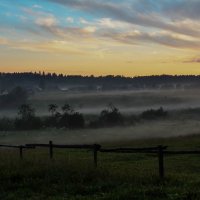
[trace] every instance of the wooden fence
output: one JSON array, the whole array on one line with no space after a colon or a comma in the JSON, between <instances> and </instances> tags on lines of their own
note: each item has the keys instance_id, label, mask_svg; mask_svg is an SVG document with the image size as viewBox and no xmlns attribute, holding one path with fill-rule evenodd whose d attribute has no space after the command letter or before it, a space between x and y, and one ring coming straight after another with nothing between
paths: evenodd
<instances>
[{"instance_id":1,"label":"wooden fence","mask_svg":"<svg viewBox=\"0 0 200 200\"><path fill-rule=\"evenodd\" d=\"M104 149L100 147L102 146L98 144L86 145L88 144L72 145L61 145L55 144L51 141L50 140L48 144L35 144L17 145L19 146L13 145L0 145L0 147L7 148L14 148L19 149L19 155L22 160L23 158L23 149L34 149L38 147L48 148L49 150L49 155L50 159L52 159L54 155L53 150L54 148L65 149L82 149L91 150L93 153L94 166L97 167L97 163L98 159L97 158L98 152L105 153L134 153L153 154L157 154L158 158L158 170L159 176L162 180L163 179L165 175L164 164L164 155L183 155L190 154L188 155L195 154L200 154L200 151L169 151L167 150L167 146L164 146L160 145L155 147L139 148L124 148Z\"/></svg>"},{"instance_id":2,"label":"wooden fence","mask_svg":"<svg viewBox=\"0 0 200 200\"><path fill-rule=\"evenodd\" d=\"M23 158L23 149L33 149L34 147L33 146L19 145L0 145L0 147L7 148L11 148L18 149L19 150L19 154L21 159Z\"/></svg>"},{"instance_id":3,"label":"wooden fence","mask_svg":"<svg viewBox=\"0 0 200 200\"><path fill-rule=\"evenodd\" d=\"M97 166L97 154L100 149L101 149L101 146L97 144L89 145L84 145L86 144L80 145L63 145L53 144L53 142L51 141L49 141L49 144L28 144L24 145L27 147L31 147L33 148L40 147L49 148L49 155L51 160L53 157L53 150L54 148L67 149L83 149L92 150L93 152L94 164L96 168Z\"/></svg>"}]
</instances>

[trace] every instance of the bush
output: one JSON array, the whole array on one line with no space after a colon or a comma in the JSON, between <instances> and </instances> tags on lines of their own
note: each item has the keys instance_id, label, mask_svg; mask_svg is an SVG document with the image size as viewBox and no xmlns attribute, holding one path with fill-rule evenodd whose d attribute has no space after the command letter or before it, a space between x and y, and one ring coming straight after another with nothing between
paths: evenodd
<instances>
[{"instance_id":1,"label":"bush","mask_svg":"<svg viewBox=\"0 0 200 200\"><path fill-rule=\"evenodd\" d=\"M31 106L27 104L20 105L18 113L19 117L15 119L15 128L18 130L25 130L38 129L42 127L42 122L40 118L35 116L35 111Z\"/></svg>"},{"instance_id":2,"label":"bush","mask_svg":"<svg viewBox=\"0 0 200 200\"><path fill-rule=\"evenodd\" d=\"M59 113L57 113L51 116L46 117L44 120L44 122L43 122L45 127L55 127L59 128L60 126L60 122L61 114Z\"/></svg>"},{"instance_id":3,"label":"bush","mask_svg":"<svg viewBox=\"0 0 200 200\"><path fill-rule=\"evenodd\" d=\"M7 131L14 130L15 126L14 128L14 120L4 117L5 118L1 118L0 121L0 131Z\"/></svg>"},{"instance_id":4,"label":"bush","mask_svg":"<svg viewBox=\"0 0 200 200\"><path fill-rule=\"evenodd\" d=\"M65 104L61 109L62 109L62 113L57 112L58 106L54 104L50 104L49 107L49 112L51 112L51 116L46 119L45 121L45 125L49 127L52 127L63 128L63 127L72 129L79 128L83 128L85 125L85 121L83 115L77 112L74 112L74 111L69 104Z\"/></svg>"},{"instance_id":5,"label":"bush","mask_svg":"<svg viewBox=\"0 0 200 200\"><path fill-rule=\"evenodd\" d=\"M148 110L143 112L141 116L143 119L149 119L147 120L154 119L163 118L167 116L169 114L167 113L169 112L165 111L164 110L161 106L160 108L156 110L152 109Z\"/></svg>"},{"instance_id":6,"label":"bush","mask_svg":"<svg viewBox=\"0 0 200 200\"><path fill-rule=\"evenodd\" d=\"M107 109L103 110L102 111L100 114L99 118L96 120L91 121L89 124L90 127L95 128L101 127L104 126L109 126L122 125L124 123L124 119L123 117L117 108L111 104L110 104Z\"/></svg>"},{"instance_id":7,"label":"bush","mask_svg":"<svg viewBox=\"0 0 200 200\"><path fill-rule=\"evenodd\" d=\"M43 124L40 118L38 117L34 117L36 116L28 118L27 119L21 118L16 118L15 120L15 124L14 122L16 130L33 130L42 128Z\"/></svg>"},{"instance_id":8,"label":"bush","mask_svg":"<svg viewBox=\"0 0 200 200\"><path fill-rule=\"evenodd\" d=\"M69 122L70 114L66 113L65 113L63 114L62 114L58 120L58 126L61 127L69 128Z\"/></svg>"},{"instance_id":9,"label":"bush","mask_svg":"<svg viewBox=\"0 0 200 200\"><path fill-rule=\"evenodd\" d=\"M84 128L85 124L85 121L83 115L77 112L74 113L69 115L68 124L69 128L75 129L76 128Z\"/></svg>"},{"instance_id":10,"label":"bush","mask_svg":"<svg viewBox=\"0 0 200 200\"><path fill-rule=\"evenodd\" d=\"M85 121L83 115L77 112L72 112L74 113L65 113L62 115L61 116L59 122L59 127L63 127L72 129L79 128L84 128L85 124Z\"/></svg>"},{"instance_id":11,"label":"bush","mask_svg":"<svg viewBox=\"0 0 200 200\"><path fill-rule=\"evenodd\" d=\"M121 114L117 108L111 104L108 107L108 109L102 111L100 115L99 120L102 125L107 126L119 125L123 124L123 118Z\"/></svg>"}]
</instances>

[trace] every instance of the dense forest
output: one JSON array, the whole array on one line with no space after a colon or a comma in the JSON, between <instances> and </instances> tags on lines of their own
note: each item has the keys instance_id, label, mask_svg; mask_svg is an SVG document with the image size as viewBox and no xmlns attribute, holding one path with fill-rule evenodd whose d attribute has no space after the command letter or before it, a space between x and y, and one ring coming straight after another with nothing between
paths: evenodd
<instances>
[{"instance_id":1,"label":"dense forest","mask_svg":"<svg viewBox=\"0 0 200 200\"><path fill-rule=\"evenodd\" d=\"M173 89L171 88L179 89L183 89L200 88L200 76L190 75L160 75L131 77L117 76L110 75L106 76L100 76L96 77L92 75L91 76L71 75L65 75L61 74L38 72L40 73L25 72L27 73L0 73L0 89L1 93L6 90L12 89L15 87L20 86L26 88L26 89L41 90L49 89L54 90L97 90L128 89Z\"/></svg>"}]
</instances>

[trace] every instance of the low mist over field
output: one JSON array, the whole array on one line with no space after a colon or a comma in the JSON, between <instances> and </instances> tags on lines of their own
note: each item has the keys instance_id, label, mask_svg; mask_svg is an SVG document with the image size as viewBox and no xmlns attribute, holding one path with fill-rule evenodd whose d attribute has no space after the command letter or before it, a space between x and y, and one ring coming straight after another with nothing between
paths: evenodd
<instances>
[{"instance_id":1,"label":"low mist over field","mask_svg":"<svg viewBox=\"0 0 200 200\"><path fill-rule=\"evenodd\" d=\"M168 110L175 110L193 108L200 108L200 90L194 89L196 90L127 90L123 91L119 90L112 91L89 91L85 92L79 91L74 92L66 91L48 91L36 92L30 95L27 101L27 103L31 104L36 110L37 114L42 115L48 115L48 105L53 103L60 106L66 103L68 103L75 109L82 113L89 114L98 114L111 103L118 107L122 113L128 114L132 114L139 113L143 111L151 108L156 109L160 107L163 107ZM11 116L17 114L17 106L13 107L5 107L7 108L2 107L1 109L0 116Z\"/></svg>"},{"instance_id":2,"label":"low mist over field","mask_svg":"<svg viewBox=\"0 0 200 200\"><path fill-rule=\"evenodd\" d=\"M200 107L200 90L142 90L136 91L132 90L128 91L121 91L116 91L94 92L82 92L78 93L62 92L55 92L39 93L30 98L30 102L34 105L40 109L45 113L45 104L52 102L61 105L66 102L67 102L75 108L81 112L88 114L97 114L103 109L108 106L109 103L112 103L118 107L120 111L127 114L131 114L141 112L147 109L163 107L170 110L193 108L197 108Z\"/></svg>"},{"instance_id":3,"label":"low mist over field","mask_svg":"<svg viewBox=\"0 0 200 200\"><path fill-rule=\"evenodd\" d=\"M8 82L8 77L14 77L17 81L15 84L11 83L7 85L1 84L0 106L1 110L0 115L2 119L0 125L1 130L0 134L2 143L7 143L46 142L52 139L60 143L77 143L81 142L88 143L96 143L116 141L141 139L143 138L172 137L185 135L198 134L200 129L200 89L198 89L199 78L194 76L188 77L181 77L165 76L132 78L106 77L97 78L93 77L64 77L36 74L29 74L21 74L25 81L19 79L20 74L2 74L1 79L2 83ZM21 125L16 125L15 118L22 117L19 112L19 108L23 103L32 113L40 118L37 123L37 130L31 130L29 125L25 128ZM79 113L84 119L81 123L79 127L73 125L73 129L78 127L78 130L71 130L61 119L61 124L53 124L65 112ZM119 120L111 122L102 121L102 112L106 110L117 109ZM163 114L156 114L161 107ZM144 115L146 111L151 113L149 116ZM49 110L49 106L53 106L55 110ZM76 84L72 85L73 80L77 80ZM14 126L19 128L10 128ZM64 104L66 108L63 110ZM10 121L6 119L10 117ZM167 83L166 78L169 80Z\"/></svg>"},{"instance_id":4,"label":"low mist over field","mask_svg":"<svg viewBox=\"0 0 200 200\"><path fill-rule=\"evenodd\" d=\"M134 126L124 127L117 127L96 129L80 130L58 130L54 129L50 130L35 131L7 132L0 132L0 137L1 143L6 144L10 143L11 144L41 143L48 143L49 140L52 140L56 143L63 144L78 144L83 143L87 144L91 143L98 143L102 144L113 143L125 143L140 139L163 138L182 136L193 135L200 134L200 120L166 120L164 121L156 121L138 124Z\"/></svg>"},{"instance_id":5,"label":"low mist over field","mask_svg":"<svg viewBox=\"0 0 200 200\"><path fill-rule=\"evenodd\" d=\"M73 76L68 76L52 74L35 74L31 73L15 74L8 74L2 73L0 76L0 116L7 115L11 116L16 114L16 111L20 104L25 103L32 104L36 111L40 115L47 115L48 111L48 105L53 104L62 105L66 103L70 104L75 109L86 114L97 114L109 104L111 103L118 107L121 112L128 114L140 112L147 109L163 107L171 110L176 109L200 107L200 90L199 86L200 80L200 76L160 76L138 77L128 78L120 76L93 77Z\"/></svg>"}]
</instances>

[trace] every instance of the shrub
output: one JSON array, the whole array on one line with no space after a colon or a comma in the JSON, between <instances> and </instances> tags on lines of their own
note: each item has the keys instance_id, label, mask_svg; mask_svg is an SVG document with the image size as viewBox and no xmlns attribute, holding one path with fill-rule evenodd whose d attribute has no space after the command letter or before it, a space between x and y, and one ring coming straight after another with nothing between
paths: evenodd
<instances>
[{"instance_id":1,"label":"shrub","mask_svg":"<svg viewBox=\"0 0 200 200\"><path fill-rule=\"evenodd\" d=\"M164 110L161 106L159 109L155 110L156 109L151 109L143 112L141 116L143 119L148 119L148 120L152 119L163 118L167 116L169 114L167 113L169 112L165 111Z\"/></svg>"},{"instance_id":2,"label":"shrub","mask_svg":"<svg viewBox=\"0 0 200 200\"><path fill-rule=\"evenodd\" d=\"M36 116L28 118L27 119L23 118L16 118L15 120L15 124L14 122L16 130L31 130L38 129L42 128L43 124L40 118L38 117L34 117Z\"/></svg>"},{"instance_id":3,"label":"shrub","mask_svg":"<svg viewBox=\"0 0 200 200\"><path fill-rule=\"evenodd\" d=\"M120 112L119 111L114 105L110 104L108 107L108 109L102 111L99 118L100 122L104 125L112 126L114 125L118 125L123 123L123 118Z\"/></svg>"},{"instance_id":4,"label":"shrub","mask_svg":"<svg viewBox=\"0 0 200 200\"><path fill-rule=\"evenodd\" d=\"M35 111L31 106L27 104L20 105L18 113L19 117L15 119L15 128L18 130L25 130L38 129L42 127L42 122L40 118L35 116Z\"/></svg>"},{"instance_id":5,"label":"shrub","mask_svg":"<svg viewBox=\"0 0 200 200\"><path fill-rule=\"evenodd\" d=\"M119 111L114 105L110 104L107 109L106 109L101 112L99 117L98 120L91 121L89 125L91 127L97 127L95 128L102 126L107 126L122 125L124 120L123 117Z\"/></svg>"},{"instance_id":6,"label":"shrub","mask_svg":"<svg viewBox=\"0 0 200 200\"><path fill-rule=\"evenodd\" d=\"M60 126L60 121L61 115L58 111L57 113L53 114L55 115L49 116L45 118L43 123L45 127L55 127L59 128Z\"/></svg>"},{"instance_id":7,"label":"shrub","mask_svg":"<svg viewBox=\"0 0 200 200\"><path fill-rule=\"evenodd\" d=\"M75 113L70 114L68 120L68 124L69 128L75 129L76 128L84 128L85 124L85 121L83 115L77 112L73 112Z\"/></svg>"},{"instance_id":8,"label":"shrub","mask_svg":"<svg viewBox=\"0 0 200 200\"><path fill-rule=\"evenodd\" d=\"M7 131L14 130L14 120L4 117L5 118L1 118L0 121L0 131Z\"/></svg>"},{"instance_id":9,"label":"shrub","mask_svg":"<svg viewBox=\"0 0 200 200\"><path fill-rule=\"evenodd\" d=\"M49 111L51 112L51 116L46 119L45 124L47 126L52 127L63 128L63 127L72 129L79 128L83 128L85 125L85 121L83 116L81 113L75 112L74 111L69 104L65 104L61 109L62 109L62 113L57 112L58 106L54 104L50 104L49 107Z\"/></svg>"},{"instance_id":10,"label":"shrub","mask_svg":"<svg viewBox=\"0 0 200 200\"><path fill-rule=\"evenodd\" d=\"M58 128L60 126L59 123L61 116L61 115L58 111L58 106L55 104L49 104L48 106L48 110L51 114L51 116L46 117L44 121L44 126L49 127L56 127Z\"/></svg>"}]
</instances>

